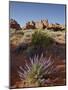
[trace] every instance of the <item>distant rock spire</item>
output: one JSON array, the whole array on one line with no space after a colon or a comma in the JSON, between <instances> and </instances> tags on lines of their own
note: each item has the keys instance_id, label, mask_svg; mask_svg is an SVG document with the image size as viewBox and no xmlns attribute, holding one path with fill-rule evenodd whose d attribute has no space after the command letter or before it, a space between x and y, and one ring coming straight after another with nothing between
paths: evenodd
<instances>
[{"instance_id":1,"label":"distant rock spire","mask_svg":"<svg viewBox=\"0 0 68 90\"><path fill-rule=\"evenodd\" d=\"M17 21L13 19L10 19L9 24L10 24L10 28L18 30L21 30L21 28Z\"/></svg>"}]
</instances>

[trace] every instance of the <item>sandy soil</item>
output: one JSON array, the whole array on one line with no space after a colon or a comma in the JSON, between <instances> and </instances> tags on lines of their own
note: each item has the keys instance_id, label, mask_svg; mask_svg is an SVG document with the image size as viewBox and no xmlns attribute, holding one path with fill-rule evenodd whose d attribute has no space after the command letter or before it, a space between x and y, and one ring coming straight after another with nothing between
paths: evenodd
<instances>
[{"instance_id":1,"label":"sandy soil","mask_svg":"<svg viewBox=\"0 0 68 90\"><path fill-rule=\"evenodd\" d=\"M66 84L66 69L65 71L66 67L65 69L66 65L66 63L65 56L66 58L65 51L66 53L65 49L65 45L61 45L57 44L58 45L55 45L49 49L48 50L47 54L46 55L46 56L50 56L50 54L55 61L55 63L57 67L57 71L54 75L50 75L49 78L49 82L52 83L47 86L49 86L64 85ZM10 87L15 85L17 82L21 82L20 81L17 71L18 71L18 67L24 65L25 65L25 59L28 59L28 57L26 57L26 55L22 52L18 52L20 53L16 52L16 47L12 45L10 45Z\"/></svg>"}]
</instances>

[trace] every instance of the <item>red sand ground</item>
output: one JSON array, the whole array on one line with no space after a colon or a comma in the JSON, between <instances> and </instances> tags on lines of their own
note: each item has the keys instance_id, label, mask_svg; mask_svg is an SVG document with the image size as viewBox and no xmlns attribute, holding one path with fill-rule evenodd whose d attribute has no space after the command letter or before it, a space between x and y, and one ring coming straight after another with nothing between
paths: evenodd
<instances>
[{"instance_id":1,"label":"red sand ground","mask_svg":"<svg viewBox=\"0 0 68 90\"><path fill-rule=\"evenodd\" d=\"M64 50L64 52L61 50L61 51L58 57L58 52L56 54L52 51L51 54L53 57L55 61L55 63L57 67L58 72L55 74L54 75L50 75L50 78L49 79L51 84L52 84L52 86L54 85L55 87L56 85L65 85L66 84L66 72L65 71L67 71L65 70L65 66L66 66L64 58L65 58L65 54L64 54L65 53L65 47L63 46L63 50ZM26 56L24 54L21 53L19 54L15 52L15 47L13 46L10 47L10 87L16 84L16 82L19 82L20 80L17 71L19 66L21 66L25 64L25 59L26 59ZM55 48L55 51L60 49ZM60 47L60 46L59 46ZM52 53L53 52L53 53ZM60 57L59 57L60 56Z\"/></svg>"}]
</instances>

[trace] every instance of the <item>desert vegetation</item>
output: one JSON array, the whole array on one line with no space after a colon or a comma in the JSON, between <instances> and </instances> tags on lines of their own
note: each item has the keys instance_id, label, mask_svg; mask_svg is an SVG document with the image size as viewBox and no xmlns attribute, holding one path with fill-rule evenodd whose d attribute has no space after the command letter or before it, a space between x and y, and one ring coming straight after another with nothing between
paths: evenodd
<instances>
[{"instance_id":1,"label":"desert vegetation","mask_svg":"<svg viewBox=\"0 0 68 90\"><path fill-rule=\"evenodd\" d=\"M18 71L21 81L19 84L20 85L16 87L21 87L19 86L24 87L22 86L27 87L32 87L36 86L34 87L40 86L44 86L48 84L49 84L48 79L50 74L54 74L56 71L56 66L54 65L54 61L50 59L52 58L50 56L47 60L47 58L43 56L43 55L42 53L40 57L37 55L34 56L34 58L30 58L29 60L29 64L27 63L27 59L24 67L22 66L19 67L20 71L19 69Z\"/></svg>"},{"instance_id":2,"label":"desert vegetation","mask_svg":"<svg viewBox=\"0 0 68 90\"><path fill-rule=\"evenodd\" d=\"M19 30L17 29L15 29L16 23L12 24L12 28L10 28L10 65L11 72L10 81L10 87L13 88L30 87L36 87L40 86L40 87L44 86L48 86L65 85L66 83L66 73L65 69L66 61L65 62L66 56L66 48L65 35L66 31L64 27L62 27L62 25L57 24L57 26L55 25L49 26L49 29L48 26L48 21L41 21L38 26L38 22L37 22L35 27L35 22L31 22L27 23L25 28L20 29L20 26L18 25L19 26ZM44 28L42 25L43 22ZM41 23L41 27L40 25ZM16 28L18 28L17 26ZM56 29L57 28L59 29Z\"/></svg>"},{"instance_id":3,"label":"desert vegetation","mask_svg":"<svg viewBox=\"0 0 68 90\"><path fill-rule=\"evenodd\" d=\"M50 37L48 33L45 33L39 30L37 32L36 30L32 36L32 43L34 46L38 46L39 48L39 46L43 47L47 47L52 44L54 40L52 40L54 39Z\"/></svg>"}]
</instances>

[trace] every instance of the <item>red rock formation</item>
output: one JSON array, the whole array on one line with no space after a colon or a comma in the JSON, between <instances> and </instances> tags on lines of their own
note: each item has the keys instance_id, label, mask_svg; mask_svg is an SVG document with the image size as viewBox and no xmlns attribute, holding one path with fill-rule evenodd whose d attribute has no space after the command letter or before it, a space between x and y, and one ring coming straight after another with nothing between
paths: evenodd
<instances>
[{"instance_id":1,"label":"red rock formation","mask_svg":"<svg viewBox=\"0 0 68 90\"><path fill-rule=\"evenodd\" d=\"M41 20L41 21L43 24L43 29L47 28L49 24L48 21L49 20Z\"/></svg>"},{"instance_id":2,"label":"red rock formation","mask_svg":"<svg viewBox=\"0 0 68 90\"><path fill-rule=\"evenodd\" d=\"M54 30L55 28L55 24L52 24L52 23L48 25L47 29L51 29Z\"/></svg>"},{"instance_id":3,"label":"red rock formation","mask_svg":"<svg viewBox=\"0 0 68 90\"><path fill-rule=\"evenodd\" d=\"M27 29L46 29L47 27L47 29L56 31L60 30L64 30L65 28L65 26L57 23L54 24L50 23L52 24L48 23L48 22L47 18L46 20L36 21L30 21L27 23L26 23L25 27L22 28L26 30Z\"/></svg>"},{"instance_id":4,"label":"red rock formation","mask_svg":"<svg viewBox=\"0 0 68 90\"><path fill-rule=\"evenodd\" d=\"M61 31L65 29L65 26L57 23L55 24L49 24L47 28L47 29L51 29L55 31L61 30Z\"/></svg>"},{"instance_id":5,"label":"red rock formation","mask_svg":"<svg viewBox=\"0 0 68 90\"><path fill-rule=\"evenodd\" d=\"M10 23L10 28L18 30L21 30L21 28L17 21L16 20L10 19L9 25Z\"/></svg>"},{"instance_id":6,"label":"red rock formation","mask_svg":"<svg viewBox=\"0 0 68 90\"><path fill-rule=\"evenodd\" d=\"M35 29L35 22L33 21L26 23L26 29Z\"/></svg>"},{"instance_id":7,"label":"red rock formation","mask_svg":"<svg viewBox=\"0 0 68 90\"><path fill-rule=\"evenodd\" d=\"M43 29L47 28L49 23L48 24L48 20L43 20L39 21L35 21L37 22L31 21L30 23L30 20L27 24L26 22L26 26L22 28L25 29L36 29L34 28L39 29Z\"/></svg>"},{"instance_id":8,"label":"red rock formation","mask_svg":"<svg viewBox=\"0 0 68 90\"><path fill-rule=\"evenodd\" d=\"M36 23L35 21L35 28L38 29L43 29L43 23L41 21L37 21Z\"/></svg>"}]
</instances>

